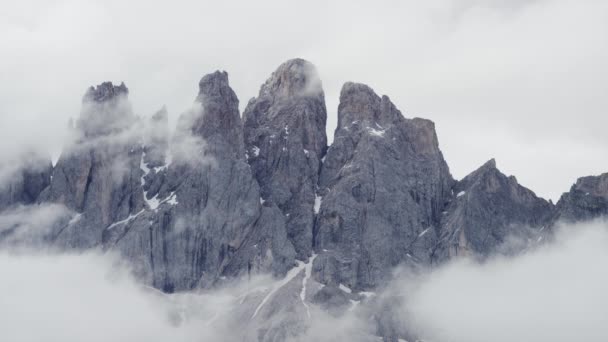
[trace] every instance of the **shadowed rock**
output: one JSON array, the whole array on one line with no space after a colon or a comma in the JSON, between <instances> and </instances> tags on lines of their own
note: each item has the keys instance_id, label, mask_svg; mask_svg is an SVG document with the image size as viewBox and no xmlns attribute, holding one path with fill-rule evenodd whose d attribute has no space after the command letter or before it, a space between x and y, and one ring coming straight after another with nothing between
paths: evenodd
<instances>
[{"instance_id":1,"label":"shadowed rock","mask_svg":"<svg viewBox=\"0 0 608 342\"><path fill-rule=\"evenodd\" d=\"M327 141L325 129L327 115L322 87L315 67L310 63L301 59L294 59L286 62L279 67L261 87L258 97L250 100L243 114L246 145L248 160L254 175L260 185L263 199L276 204L286 217L288 237L298 252L298 258L304 260L311 254L312 248L315 194L321 159L325 153Z\"/></svg>"},{"instance_id":2,"label":"shadowed rock","mask_svg":"<svg viewBox=\"0 0 608 342\"><path fill-rule=\"evenodd\" d=\"M101 243L102 231L114 222L122 220L142 210L144 205L140 181L141 174L140 165L142 150L137 118L132 112L128 97L128 91L125 85L116 86L107 82L94 88L90 87L83 99L82 109L73 132L76 137L74 144L65 147L52 173L52 180L49 188L40 199L64 204L70 209L81 214L80 218L61 230L56 239L56 244L60 246L80 249L93 247Z\"/></svg>"},{"instance_id":3,"label":"shadowed rock","mask_svg":"<svg viewBox=\"0 0 608 342\"><path fill-rule=\"evenodd\" d=\"M511 254L516 253L527 247L532 242L536 242L541 228L545 226L553 208L552 204L537 196L530 190L518 184L514 176L507 177L496 168L494 158L460 181L456 183L453 189L454 196L449 206L443 214L440 243L434 255L436 261L443 261L451 257L462 256L486 257L493 254Z\"/></svg>"},{"instance_id":4,"label":"shadowed rock","mask_svg":"<svg viewBox=\"0 0 608 342\"><path fill-rule=\"evenodd\" d=\"M553 216L551 225L555 225L558 222L570 223L580 221L588 220L608 216L608 172L597 176L590 176L579 178L576 183L572 186L569 192L563 194L558 202Z\"/></svg>"},{"instance_id":5,"label":"shadowed rock","mask_svg":"<svg viewBox=\"0 0 608 342\"><path fill-rule=\"evenodd\" d=\"M438 145L433 122L422 119L405 119L386 96L378 97L369 86L347 82L342 89L338 114L339 123L332 146L328 150L320 178L320 192L323 196L315 229L315 249L320 255L315 261L315 277L324 283L342 283L356 290L371 288L385 283L390 276L392 268L402 263L425 264L430 262L430 251L436 240L441 211L449 198L453 181Z\"/></svg>"},{"instance_id":6,"label":"shadowed rock","mask_svg":"<svg viewBox=\"0 0 608 342\"><path fill-rule=\"evenodd\" d=\"M136 266L138 276L154 286L168 292L218 285L226 276L237 277L248 273L271 272L277 275L283 274L293 265L295 252L286 235L284 218L276 207L261 205L259 188L244 157L242 138L242 127L238 110L238 100L228 83L227 72L215 72L202 78L194 107L180 117L177 131L172 143L172 162L162 174L163 180L159 190L154 194L157 206L139 216L132 221L112 228L106 235L105 244L107 248L117 249Z\"/></svg>"}]
</instances>

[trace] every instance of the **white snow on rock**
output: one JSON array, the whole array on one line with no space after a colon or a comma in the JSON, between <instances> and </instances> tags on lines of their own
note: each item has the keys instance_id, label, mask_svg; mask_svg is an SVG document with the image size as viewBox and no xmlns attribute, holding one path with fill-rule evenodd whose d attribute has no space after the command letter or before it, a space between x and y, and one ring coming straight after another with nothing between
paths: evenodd
<instances>
[{"instance_id":1,"label":"white snow on rock","mask_svg":"<svg viewBox=\"0 0 608 342\"><path fill-rule=\"evenodd\" d=\"M464 191L460 191L456 196L456 197L460 197L464 195L466 192Z\"/></svg>"},{"instance_id":2,"label":"white snow on rock","mask_svg":"<svg viewBox=\"0 0 608 342\"><path fill-rule=\"evenodd\" d=\"M168 203L172 205L174 205L178 204L177 197L175 193L176 192L172 192L166 201Z\"/></svg>"},{"instance_id":3,"label":"white snow on rock","mask_svg":"<svg viewBox=\"0 0 608 342\"><path fill-rule=\"evenodd\" d=\"M311 318L310 309L307 303L306 302L306 287L308 280L311 276L312 272L312 268L313 262L317 255L313 253L313 255L308 262L305 267L305 275L302 282L302 289L300 295L301 300L306 309L308 318Z\"/></svg>"},{"instance_id":4,"label":"white snow on rock","mask_svg":"<svg viewBox=\"0 0 608 342\"><path fill-rule=\"evenodd\" d=\"M134 219L144 212L145 210L146 209L142 209L142 210L135 214L131 214L130 216L123 220L115 222L106 228L107 229L111 229L121 224L127 223L128 222Z\"/></svg>"},{"instance_id":5,"label":"white snow on rock","mask_svg":"<svg viewBox=\"0 0 608 342\"><path fill-rule=\"evenodd\" d=\"M372 128L368 128L368 133L373 136L382 137L384 137L385 131L386 130L379 130Z\"/></svg>"},{"instance_id":6,"label":"white snow on rock","mask_svg":"<svg viewBox=\"0 0 608 342\"><path fill-rule=\"evenodd\" d=\"M428 232L430 228L427 228L418 235L419 238L422 237Z\"/></svg>"},{"instance_id":7,"label":"white snow on rock","mask_svg":"<svg viewBox=\"0 0 608 342\"><path fill-rule=\"evenodd\" d=\"M140 181L142 188L144 187L145 183L145 178L150 172L151 171L144 161L144 159L146 154L147 153L143 152L142 153L140 164L140 168L144 173L140 179ZM143 196L144 200L151 209L153 210L157 208L159 204L159 199L158 201L157 196L155 196L151 199L147 199L147 191L143 190Z\"/></svg>"},{"instance_id":8,"label":"white snow on rock","mask_svg":"<svg viewBox=\"0 0 608 342\"><path fill-rule=\"evenodd\" d=\"M312 270L312 264L316 256L317 255L313 255L307 263L297 260L297 266L288 271L285 277L281 280L275 283L271 289L256 308L256 309L251 317L251 319L255 318L259 312L273 295L280 289L287 284L297 276L304 270L304 278L302 282L303 288L300 293L300 297L304 306L306 307L309 318L310 316L309 306L305 303L306 297L306 285L311 276Z\"/></svg>"},{"instance_id":9,"label":"white snow on rock","mask_svg":"<svg viewBox=\"0 0 608 342\"><path fill-rule=\"evenodd\" d=\"M322 197L317 195L315 195L314 209L314 213L317 214L319 213L321 204L322 204Z\"/></svg>"},{"instance_id":10,"label":"white snow on rock","mask_svg":"<svg viewBox=\"0 0 608 342\"><path fill-rule=\"evenodd\" d=\"M255 157L259 156L260 150L260 148L256 146L253 146L252 149L253 157Z\"/></svg>"},{"instance_id":11,"label":"white snow on rock","mask_svg":"<svg viewBox=\"0 0 608 342\"><path fill-rule=\"evenodd\" d=\"M352 290L348 287L340 283L339 285L339 289L343 291L343 292L350 293L348 294L352 293Z\"/></svg>"}]
</instances>

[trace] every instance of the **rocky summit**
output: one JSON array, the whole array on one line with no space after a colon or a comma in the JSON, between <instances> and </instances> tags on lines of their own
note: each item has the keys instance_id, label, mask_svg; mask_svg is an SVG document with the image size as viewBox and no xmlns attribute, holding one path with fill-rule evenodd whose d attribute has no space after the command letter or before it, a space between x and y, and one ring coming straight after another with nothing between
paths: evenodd
<instances>
[{"instance_id":1,"label":"rocky summit","mask_svg":"<svg viewBox=\"0 0 608 342\"><path fill-rule=\"evenodd\" d=\"M374 292L388 285L396 269L425 270L463 256L482 259L497 255L512 255L536 246L561 223L595 219L608 215L608 174L580 178L555 206L498 169L493 159L461 180L454 180L443 156L433 121L407 117L386 97L364 84L348 82L341 89L334 139L329 147L326 132L327 112L322 84L314 64L298 58L282 63L260 87L259 94L248 102L241 117L239 101L226 72L217 71L202 77L192 106L180 115L174 131L169 126L169 111L164 107L146 119L134 114L126 85L106 82L86 90L78 119L70 128L71 138L54 166L47 157L33 154L0 185L0 209L4 214L39 208L63 208L49 219L39 238L27 240L39 247L73 251L96 250L120 255L129 265L138 281L166 293L217 288L237 280L267 274L275 279L274 286L251 290L239 300L238 310L230 314L240 327L241 339L247 341L284 341L306 331L312 314L318 309L335 318L366 304L366 315L375 319L378 329L363 336L388 341L417 338L412 333L393 325L396 302L374 300ZM4 248L18 242L25 225L14 220L0 220L0 245Z\"/></svg>"}]
</instances>

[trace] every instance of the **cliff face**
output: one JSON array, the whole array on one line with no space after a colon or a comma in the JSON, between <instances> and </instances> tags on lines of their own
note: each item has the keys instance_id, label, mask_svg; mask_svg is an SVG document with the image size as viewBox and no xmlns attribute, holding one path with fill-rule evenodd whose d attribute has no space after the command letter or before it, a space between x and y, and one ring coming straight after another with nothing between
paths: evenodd
<instances>
[{"instance_id":1,"label":"cliff face","mask_svg":"<svg viewBox=\"0 0 608 342\"><path fill-rule=\"evenodd\" d=\"M492 159L460 181L456 183L453 189L453 196L442 216L440 241L438 247L434 252L434 259L439 262L458 256L468 256L485 257L498 253L513 253L525 248L531 239L536 241L542 228L547 224L553 208L551 204L543 199L539 198L531 191L520 185L514 177L508 177L500 172L496 167L496 162Z\"/></svg>"},{"instance_id":2,"label":"cliff face","mask_svg":"<svg viewBox=\"0 0 608 342\"><path fill-rule=\"evenodd\" d=\"M334 140L328 149L326 131L327 114L323 89L314 65L298 58L282 64L261 87L257 97L250 100L241 119L238 98L230 86L227 73L218 71L203 77L192 108L181 115L174 133L170 135L166 107L144 120L132 113L127 86L106 83L87 89L79 118L72 130L74 141L66 147L54 168L48 159L36 156L0 184L0 211L12 213L11 219L0 221L0 247L17 243L23 230L44 232L43 238L25 234L29 241L64 249L114 251L128 260L140 281L166 292L214 287L244 275L270 273L282 281L274 288L250 292L243 298L233 319L243 326L243 340L282 340L306 330L312 304L337 316L365 301L370 291L387 285L396 266L426 268L462 256L484 258L497 254L513 254L532 246L560 222L575 222L608 215L608 174L580 178L555 206L500 172L492 159L460 181L454 181L442 155L433 122L425 119L404 117L387 96L379 96L367 85L348 82L342 87ZM407 336L392 320L394 304L388 302L374 314L381 334L390 341ZM45 207L45 218L54 217L48 229L13 219Z\"/></svg>"},{"instance_id":3,"label":"cliff face","mask_svg":"<svg viewBox=\"0 0 608 342\"><path fill-rule=\"evenodd\" d=\"M315 194L317 186L321 160L325 153L327 142L325 125L327 116L323 90L315 67L308 62L300 59L294 59L286 62L279 67L261 87L257 98L250 100L243 114L247 157L254 175L260 185L263 199L277 205L285 217L289 239L296 249L298 258L304 260L312 254L312 250Z\"/></svg>"},{"instance_id":4,"label":"cliff face","mask_svg":"<svg viewBox=\"0 0 608 342\"><path fill-rule=\"evenodd\" d=\"M552 226L559 222L565 222L570 223L585 220L608 216L608 172L598 176L590 176L579 178L571 188L569 192L563 194L556 205L556 210L551 221Z\"/></svg>"},{"instance_id":5,"label":"cliff face","mask_svg":"<svg viewBox=\"0 0 608 342\"><path fill-rule=\"evenodd\" d=\"M284 219L276 207L261 205L259 188L244 157L242 126L238 109L238 100L228 83L226 72L216 72L202 78L193 108L180 117L176 134L173 139L170 164L155 168L142 160L141 167L145 175L142 181L143 185L159 183L146 192L147 209L129 221L115 224L106 230L104 247L118 250L135 264L140 275L154 286L169 292L214 285L227 275L236 276L246 272L273 272L277 275L284 274L294 263L294 250L286 236Z\"/></svg>"},{"instance_id":6,"label":"cliff face","mask_svg":"<svg viewBox=\"0 0 608 342\"><path fill-rule=\"evenodd\" d=\"M379 97L367 85L346 83L341 92L337 127L334 141L327 153L320 176L318 206L318 215L315 228L315 248L319 255L315 262L315 277L325 283L340 283L359 290L373 288L387 280L393 267L401 263L429 264L430 258L430 249L436 242L441 212L450 195L450 189L453 182L438 145L433 123L423 119L405 119L387 96Z\"/></svg>"},{"instance_id":7,"label":"cliff face","mask_svg":"<svg viewBox=\"0 0 608 342\"><path fill-rule=\"evenodd\" d=\"M82 110L74 128L75 142L65 148L52 172L52 181L40 200L64 204L68 208L81 214L78 220L60 230L55 239L57 245L66 248L84 249L94 247L100 244L103 230L114 222L122 220L142 210L144 205L140 181L140 162L142 154L142 142L138 134L140 123L138 119L132 112L128 97L128 91L125 85L116 86L110 83L104 83L94 88L89 88L82 101Z\"/></svg>"}]
</instances>

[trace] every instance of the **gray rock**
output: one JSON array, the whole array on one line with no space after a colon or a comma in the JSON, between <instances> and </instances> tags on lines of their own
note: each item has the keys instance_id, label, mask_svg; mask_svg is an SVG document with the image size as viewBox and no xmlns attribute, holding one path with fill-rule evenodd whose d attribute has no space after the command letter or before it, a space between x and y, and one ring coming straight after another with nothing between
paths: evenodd
<instances>
[{"instance_id":1,"label":"gray rock","mask_svg":"<svg viewBox=\"0 0 608 342\"><path fill-rule=\"evenodd\" d=\"M597 176L590 176L579 178L576 183L572 186L569 192L563 194L556 205L555 212L551 221L552 226L558 222L571 223L593 219L608 216L608 172Z\"/></svg>"},{"instance_id":2,"label":"gray rock","mask_svg":"<svg viewBox=\"0 0 608 342\"><path fill-rule=\"evenodd\" d=\"M31 153L23 158L27 161L22 165L18 165L12 170L6 170L5 180L0 181L0 211L12 206L19 204L26 205L35 203L42 192L50 185L52 166L50 158L41 156L36 153ZM6 168L13 168L10 165Z\"/></svg>"},{"instance_id":3,"label":"gray rock","mask_svg":"<svg viewBox=\"0 0 608 342\"><path fill-rule=\"evenodd\" d=\"M199 87L200 91L193 108L180 117L177 131L171 147L172 161L168 166L160 189L156 195L160 204L129 222L113 227L118 232L106 234L105 244L107 248L115 249L139 266L138 273L140 277L166 292L172 292L216 285L224 276L237 276L247 272L270 272L281 275L293 265L295 252L287 239L282 215L276 207L262 207L259 188L245 159L242 138L242 128L238 108L238 99L229 86L227 72L216 72L202 78Z\"/></svg>"},{"instance_id":4,"label":"gray rock","mask_svg":"<svg viewBox=\"0 0 608 342\"><path fill-rule=\"evenodd\" d=\"M56 238L56 244L61 247L83 249L99 245L102 238L102 231L114 222L122 220L144 209L144 203L140 181L141 175L140 164L142 152L139 121L132 112L128 97L128 91L125 85L116 86L106 81L95 88L91 87L84 96L81 113L73 132L77 137L74 145L66 146L53 171L49 188L39 200L64 204L68 208L81 214L80 219L62 229Z\"/></svg>"},{"instance_id":5,"label":"gray rock","mask_svg":"<svg viewBox=\"0 0 608 342\"><path fill-rule=\"evenodd\" d=\"M441 240L434 254L435 260L439 262L452 257L467 255L475 257L485 257L497 254L511 254L516 253L527 247L531 242L535 242L539 232L547 223L553 209L553 205L543 199L538 197L530 190L518 184L517 180L512 176L508 177L500 172L496 167L495 159L492 159L457 183L453 188L454 196L442 218Z\"/></svg>"},{"instance_id":6,"label":"gray rock","mask_svg":"<svg viewBox=\"0 0 608 342\"><path fill-rule=\"evenodd\" d=\"M304 260L312 253L312 229L314 221L314 212L315 194L321 159L325 154L327 142L325 128L327 116L323 90L315 67L310 63L301 59L293 59L282 64L261 87L258 97L250 100L243 114L245 138L248 160L254 175L260 185L263 199L276 204L286 217L288 237L296 249L299 259Z\"/></svg>"},{"instance_id":7,"label":"gray rock","mask_svg":"<svg viewBox=\"0 0 608 342\"><path fill-rule=\"evenodd\" d=\"M315 249L320 255L315 261L314 272L315 278L323 283L342 283L356 290L368 289L386 283L394 267L402 263L429 264L431 254L431 247L435 244L442 210L450 196L450 191L453 181L438 145L433 123L429 120L404 118L387 96L379 97L367 85L347 83L342 88L338 113L339 122L334 141L327 153L320 177L320 192L323 196L315 228Z\"/></svg>"}]
</instances>

